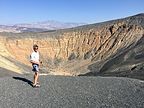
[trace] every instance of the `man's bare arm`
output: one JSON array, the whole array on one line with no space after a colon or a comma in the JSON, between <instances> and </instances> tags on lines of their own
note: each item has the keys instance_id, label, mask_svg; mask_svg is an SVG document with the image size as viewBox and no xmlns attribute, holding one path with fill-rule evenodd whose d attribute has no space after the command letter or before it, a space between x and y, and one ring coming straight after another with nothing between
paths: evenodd
<instances>
[{"instance_id":1,"label":"man's bare arm","mask_svg":"<svg viewBox=\"0 0 144 108\"><path fill-rule=\"evenodd\" d=\"M40 65L39 64L41 63L31 60L30 61L32 63Z\"/></svg>"}]
</instances>

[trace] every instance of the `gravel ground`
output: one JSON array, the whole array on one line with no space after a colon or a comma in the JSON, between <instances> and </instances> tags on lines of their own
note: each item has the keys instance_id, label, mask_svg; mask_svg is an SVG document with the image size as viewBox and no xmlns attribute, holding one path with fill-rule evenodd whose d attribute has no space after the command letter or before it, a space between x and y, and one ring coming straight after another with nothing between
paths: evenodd
<instances>
[{"instance_id":1,"label":"gravel ground","mask_svg":"<svg viewBox=\"0 0 144 108\"><path fill-rule=\"evenodd\" d=\"M144 108L144 82L140 80L133 79L127 78L105 77L75 77L55 76L40 76L40 81L41 87L39 88L33 88L30 83L31 83L32 77L31 75L16 75L18 76L1 77L0 80L0 108Z\"/></svg>"}]
</instances>

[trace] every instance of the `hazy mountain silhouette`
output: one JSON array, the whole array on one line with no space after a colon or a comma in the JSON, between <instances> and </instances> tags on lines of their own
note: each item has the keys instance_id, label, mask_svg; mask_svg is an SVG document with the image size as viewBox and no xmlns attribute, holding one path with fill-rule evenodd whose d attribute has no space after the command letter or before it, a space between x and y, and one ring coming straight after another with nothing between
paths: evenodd
<instances>
[{"instance_id":1,"label":"hazy mountain silhouette","mask_svg":"<svg viewBox=\"0 0 144 108\"><path fill-rule=\"evenodd\" d=\"M26 32L40 32L54 30L63 29L75 27L80 26L86 24L84 23L74 23L64 22L52 21L53 20L49 21L40 22L28 23L17 24L9 25L0 25L0 32L11 32L15 33Z\"/></svg>"}]
</instances>

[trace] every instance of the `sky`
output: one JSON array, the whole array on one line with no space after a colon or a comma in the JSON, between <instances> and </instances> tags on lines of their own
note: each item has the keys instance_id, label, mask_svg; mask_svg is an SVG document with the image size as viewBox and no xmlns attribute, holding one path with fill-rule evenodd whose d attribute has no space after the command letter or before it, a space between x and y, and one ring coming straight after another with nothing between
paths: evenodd
<instances>
[{"instance_id":1,"label":"sky","mask_svg":"<svg viewBox=\"0 0 144 108\"><path fill-rule=\"evenodd\" d=\"M115 19L123 18L129 16L135 15L140 13L144 13L144 0L0 0L0 25L9 24L28 23L38 22L50 20L58 21L63 22L67 22L86 23L97 23Z\"/></svg>"}]
</instances>

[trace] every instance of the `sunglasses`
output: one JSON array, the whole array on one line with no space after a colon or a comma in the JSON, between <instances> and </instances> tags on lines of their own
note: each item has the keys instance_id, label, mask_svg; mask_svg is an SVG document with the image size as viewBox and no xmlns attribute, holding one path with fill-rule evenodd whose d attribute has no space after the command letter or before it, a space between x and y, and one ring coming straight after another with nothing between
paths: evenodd
<instances>
[{"instance_id":1,"label":"sunglasses","mask_svg":"<svg viewBox=\"0 0 144 108\"><path fill-rule=\"evenodd\" d=\"M33 48L36 49L38 49L38 47Z\"/></svg>"}]
</instances>

